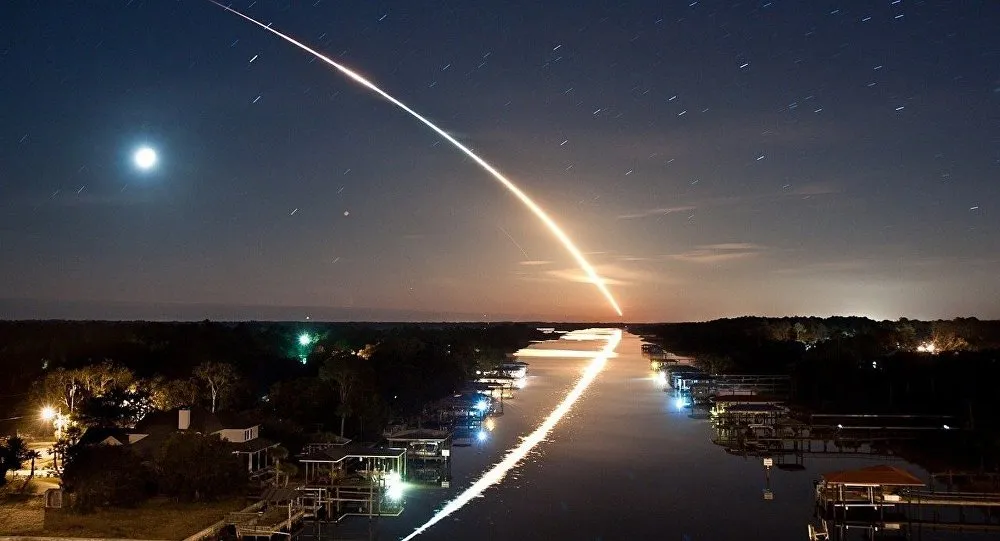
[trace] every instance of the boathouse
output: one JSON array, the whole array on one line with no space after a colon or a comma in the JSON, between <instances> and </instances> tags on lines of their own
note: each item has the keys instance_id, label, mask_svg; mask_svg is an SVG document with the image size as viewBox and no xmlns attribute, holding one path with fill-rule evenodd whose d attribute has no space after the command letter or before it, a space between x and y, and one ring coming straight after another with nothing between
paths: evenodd
<instances>
[{"instance_id":1,"label":"boathouse","mask_svg":"<svg viewBox=\"0 0 1000 541\"><path fill-rule=\"evenodd\" d=\"M832 514L837 510L858 507L880 508L887 505L897 505L901 500L900 489L926 486L924 482L912 474L903 469L888 465L877 465L860 469L839 471L823 474L820 481L816 486L817 502Z\"/></svg>"}]
</instances>

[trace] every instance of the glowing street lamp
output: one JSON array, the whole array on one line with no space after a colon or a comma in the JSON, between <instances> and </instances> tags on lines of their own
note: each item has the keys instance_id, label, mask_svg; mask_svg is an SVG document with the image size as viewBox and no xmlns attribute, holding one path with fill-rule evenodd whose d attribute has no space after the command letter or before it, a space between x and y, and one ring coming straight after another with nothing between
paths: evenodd
<instances>
[{"instance_id":1,"label":"glowing street lamp","mask_svg":"<svg viewBox=\"0 0 1000 541\"><path fill-rule=\"evenodd\" d=\"M46 406L41 409L40 416L43 421L54 421L57 415L57 411L52 407Z\"/></svg>"},{"instance_id":2,"label":"glowing street lamp","mask_svg":"<svg viewBox=\"0 0 1000 541\"><path fill-rule=\"evenodd\" d=\"M312 336L308 333L303 333L298 336L298 341L299 345L304 347L310 345L313 340Z\"/></svg>"}]
</instances>

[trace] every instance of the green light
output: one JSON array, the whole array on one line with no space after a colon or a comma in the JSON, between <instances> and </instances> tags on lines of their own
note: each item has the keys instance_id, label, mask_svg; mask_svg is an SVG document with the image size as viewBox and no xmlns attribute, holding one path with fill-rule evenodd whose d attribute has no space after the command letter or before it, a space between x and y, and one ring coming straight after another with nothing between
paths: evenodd
<instances>
[{"instance_id":1,"label":"green light","mask_svg":"<svg viewBox=\"0 0 1000 541\"><path fill-rule=\"evenodd\" d=\"M298 336L298 341L301 346L306 346L310 345L312 341L312 337L307 333L303 333Z\"/></svg>"}]
</instances>

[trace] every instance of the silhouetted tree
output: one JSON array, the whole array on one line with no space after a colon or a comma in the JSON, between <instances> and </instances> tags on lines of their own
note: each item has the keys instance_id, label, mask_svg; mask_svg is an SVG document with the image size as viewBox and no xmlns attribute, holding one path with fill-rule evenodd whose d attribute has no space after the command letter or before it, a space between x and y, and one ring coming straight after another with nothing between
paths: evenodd
<instances>
[{"instance_id":1,"label":"silhouetted tree","mask_svg":"<svg viewBox=\"0 0 1000 541\"><path fill-rule=\"evenodd\" d=\"M19 470L22 466L28 452L27 446L24 440L17 436L9 436L0 446L0 486L6 485L6 474L12 470Z\"/></svg>"},{"instance_id":2,"label":"silhouetted tree","mask_svg":"<svg viewBox=\"0 0 1000 541\"><path fill-rule=\"evenodd\" d=\"M217 409L221 398L225 396L225 392L235 384L238 378L238 373L232 365L227 363L209 362L205 362L194 368L194 374L205 386L208 392L210 398L211 406L210 411L214 413Z\"/></svg>"},{"instance_id":3,"label":"silhouetted tree","mask_svg":"<svg viewBox=\"0 0 1000 541\"><path fill-rule=\"evenodd\" d=\"M211 499L240 492L245 489L247 481L247 472L244 463L234 455L230 446L216 435L204 435L196 433L179 432L172 435L156 453L155 461L157 478L160 490L165 494L181 500L192 501Z\"/></svg>"},{"instance_id":4,"label":"silhouetted tree","mask_svg":"<svg viewBox=\"0 0 1000 541\"><path fill-rule=\"evenodd\" d=\"M150 473L140 457L129 446L111 445L75 445L68 448L61 478L66 491L73 494L72 507L79 512L91 512L98 506L134 507L146 499L151 491L151 480Z\"/></svg>"}]
</instances>

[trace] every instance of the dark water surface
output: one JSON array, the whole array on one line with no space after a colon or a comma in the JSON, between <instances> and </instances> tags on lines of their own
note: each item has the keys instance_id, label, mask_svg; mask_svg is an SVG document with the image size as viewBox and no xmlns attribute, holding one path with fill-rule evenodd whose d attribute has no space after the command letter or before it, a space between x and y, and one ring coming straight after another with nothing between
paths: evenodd
<instances>
[{"instance_id":1,"label":"dark water surface","mask_svg":"<svg viewBox=\"0 0 1000 541\"><path fill-rule=\"evenodd\" d=\"M581 540L659 539L676 540L754 539L803 541L814 507L813 482L821 473L890 462L926 479L927 473L915 466L885 458L805 457L803 472L772 469L769 480L774 500L764 500L765 472L761 459L736 457L711 443L712 429L707 420L696 419L674 408L672 399L652 381L648 362L641 357L639 337L626 334L602 373L545 440L498 484L417 538L536 541L560 539ZM436 510L462 490L542 421L575 383L590 359L529 358L529 386L506 404L505 414L497 419L497 427L487 442L454 450L452 489L415 488L408 492L406 511L399 517L379 519L370 526L365 518L354 518L338 528L338 536L387 540L401 539L430 518ZM919 539L990 539L988 535L923 532ZM576 346L596 349L600 344Z\"/></svg>"}]
</instances>

